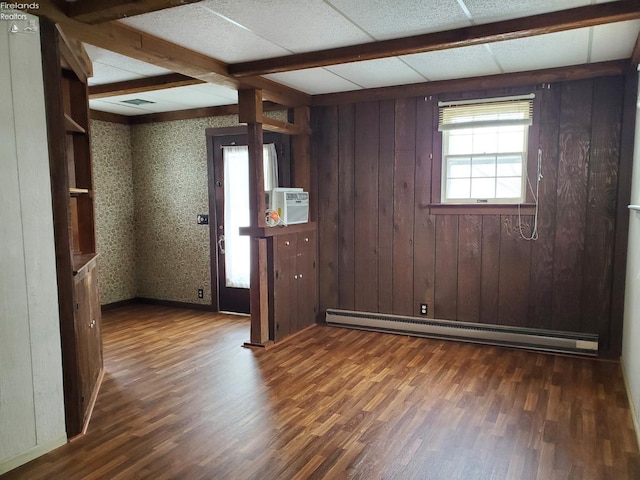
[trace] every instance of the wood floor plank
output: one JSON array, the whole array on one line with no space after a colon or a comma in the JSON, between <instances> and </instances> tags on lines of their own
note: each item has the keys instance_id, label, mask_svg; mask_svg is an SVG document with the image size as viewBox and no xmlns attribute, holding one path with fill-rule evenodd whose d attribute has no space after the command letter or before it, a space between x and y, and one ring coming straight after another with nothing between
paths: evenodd
<instances>
[{"instance_id":1,"label":"wood floor plank","mask_svg":"<svg viewBox=\"0 0 640 480\"><path fill-rule=\"evenodd\" d=\"M639 479L640 459L619 364L612 362L557 356L508 349L319 326L274 349L261 352L240 347L249 335L249 318L137 304L104 314L104 352L106 372L87 435L5 475L2 479L263 479L546 479Z\"/></svg>"}]
</instances>

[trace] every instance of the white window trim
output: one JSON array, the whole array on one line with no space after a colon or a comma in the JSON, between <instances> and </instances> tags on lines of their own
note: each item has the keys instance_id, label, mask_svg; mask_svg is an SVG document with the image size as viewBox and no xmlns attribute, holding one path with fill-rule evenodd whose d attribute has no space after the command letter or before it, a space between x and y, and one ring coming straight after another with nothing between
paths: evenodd
<instances>
[{"instance_id":1,"label":"white window trim","mask_svg":"<svg viewBox=\"0 0 640 480\"><path fill-rule=\"evenodd\" d=\"M528 127L532 125L533 109L533 99L536 95L532 93L527 95L444 102L438 102L439 110L439 121L438 130L442 132L442 142L440 203L450 205L489 205L522 204L526 202L528 145L530 131ZM459 155L447 155L448 150L449 134L452 130L485 126L506 126L509 125L521 125L525 126L524 135L524 143L522 152L513 152L522 156L521 197L505 198L447 198L447 183L448 159ZM456 107L465 114L469 111L478 111L478 106L485 105L500 109L500 103L521 102L528 101L528 113L521 119L494 120L465 122L464 123L448 122L445 110L448 107ZM487 152L487 155L496 156L507 155L507 152ZM467 110L464 106L470 106ZM523 107L519 106L523 113Z\"/></svg>"}]
</instances>

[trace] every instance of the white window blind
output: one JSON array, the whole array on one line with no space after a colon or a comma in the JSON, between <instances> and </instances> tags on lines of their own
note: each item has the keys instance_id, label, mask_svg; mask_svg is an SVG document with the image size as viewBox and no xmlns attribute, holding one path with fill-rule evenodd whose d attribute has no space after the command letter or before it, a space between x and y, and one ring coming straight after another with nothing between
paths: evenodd
<instances>
[{"instance_id":1,"label":"white window blind","mask_svg":"<svg viewBox=\"0 0 640 480\"><path fill-rule=\"evenodd\" d=\"M456 129L493 126L531 125L533 114L533 94L522 97L505 97L498 99L489 99L481 101L475 100L451 102L439 102L439 130L443 131Z\"/></svg>"}]
</instances>

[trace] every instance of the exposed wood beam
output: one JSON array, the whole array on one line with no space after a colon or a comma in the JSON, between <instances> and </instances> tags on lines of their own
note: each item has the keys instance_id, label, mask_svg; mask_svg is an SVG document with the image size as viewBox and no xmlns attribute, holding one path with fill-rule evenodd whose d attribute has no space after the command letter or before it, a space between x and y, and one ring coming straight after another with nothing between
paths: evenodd
<instances>
[{"instance_id":1,"label":"exposed wood beam","mask_svg":"<svg viewBox=\"0 0 640 480\"><path fill-rule=\"evenodd\" d=\"M92 120L96 120L122 124L129 125L130 123L130 117L123 115L100 111L91 109L90 112L90 117Z\"/></svg>"},{"instance_id":2,"label":"exposed wood beam","mask_svg":"<svg viewBox=\"0 0 640 480\"><path fill-rule=\"evenodd\" d=\"M603 24L636 19L640 18L640 0L623 0L616 2L611 2L521 18L408 37L291 55L261 60L232 64L228 65L228 72L238 77L253 76L367 60L456 48L522 38Z\"/></svg>"},{"instance_id":3,"label":"exposed wood beam","mask_svg":"<svg viewBox=\"0 0 640 480\"><path fill-rule=\"evenodd\" d=\"M107 84L90 86L89 89L89 97L92 99L150 91L205 83L204 81L180 74L176 73L124 81Z\"/></svg>"},{"instance_id":4,"label":"exposed wood beam","mask_svg":"<svg viewBox=\"0 0 640 480\"><path fill-rule=\"evenodd\" d=\"M329 94L315 95L312 102L313 106L333 105L378 100L383 100L449 93L465 92L498 88L531 85L564 81L585 79L604 76L619 75L626 73L628 69L628 60L617 60L608 62L521 72L460 79L436 81L423 83Z\"/></svg>"},{"instance_id":5,"label":"exposed wood beam","mask_svg":"<svg viewBox=\"0 0 640 480\"><path fill-rule=\"evenodd\" d=\"M235 89L242 88L258 88L264 91L264 99L287 106L309 105L311 97L304 93L269 80L258 77L254 77L238 80L228 73L227 64L215 59L121 24L114 22L102 25L88 25L68 17L50 0L40 0L39 8L28 12L36 15L43 16L60 25L66 35L87 43L139 60L169 69L178 73L212 83Z\"/></svg>"},{"instance_id":6,"label":"exposed wood beam","mask_svg":"<svg viewBox=\"0 0 640 480\"><path fill-rule=\"evenodd\" d=\"M68 16L85 23L92 24L102 23L122 18L129 17L164 9L182 5L200 2L202 0L90 0L79 0L74 2L68 3L66 9Z\"/></svg>"}]
</instances>

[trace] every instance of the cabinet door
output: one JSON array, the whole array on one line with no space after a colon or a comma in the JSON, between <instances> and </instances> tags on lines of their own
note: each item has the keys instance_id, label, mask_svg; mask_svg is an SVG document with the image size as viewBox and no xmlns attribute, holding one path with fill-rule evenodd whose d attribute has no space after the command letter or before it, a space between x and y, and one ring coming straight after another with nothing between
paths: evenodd
<instances>
[{"instance_id":1,"label":"cabinet door","mask_svg":"<svg viewBox=\"0 0 640 480\"><path fill-rule=\"evenodd\" d=\"M275 341L281 340L296 330L296 316L297 305L296 282L297 276L296 267L297 237L293 235L281 235L274 238L273 275L273 316L274 328L273 337Z\"/></svg>"},{"instance_id":2,"label":"cabinet door","mask_svg":"<svg viewBox=\"0 0 640 480\"><path fill-rule=\"evenodd\" d=\"M297 269L297 313L296 331L301 330L311 325L315 322L317 313L317 282L316 259L316 232L303 232L298 234L297 248L298 252L296 269Z\"/></svg>"},{"instance_id":3,"label":"cabinet door","mask_svg":"<svg viewBox=\"0 0 640 480\"><path fill-rule=\"evenodd\" d=\"M102 364L102 346L100 330L100 312L97 281L97 273L96 268L92 267L83 275L75 281L75 297L76 301L75 320L77 360L78 369L79 401L83 421L85 420L93 393L96 387Z\"/></svg>"}]
</instances>

